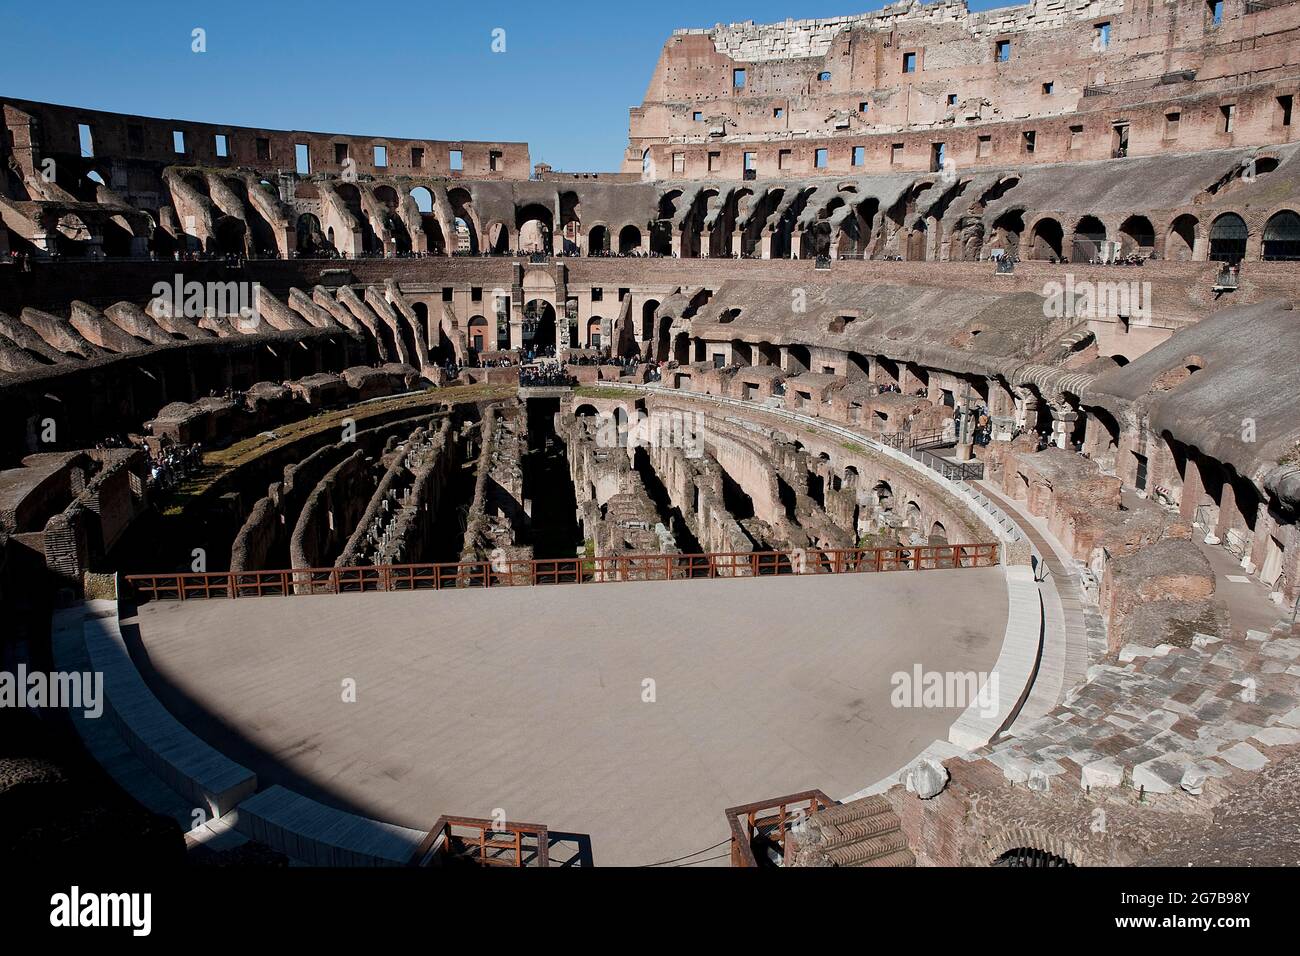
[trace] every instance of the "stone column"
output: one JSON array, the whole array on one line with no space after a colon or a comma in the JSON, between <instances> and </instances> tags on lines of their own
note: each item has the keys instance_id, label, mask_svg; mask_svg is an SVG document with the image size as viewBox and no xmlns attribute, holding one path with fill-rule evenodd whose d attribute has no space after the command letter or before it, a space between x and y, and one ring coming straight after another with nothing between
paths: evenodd
<instances>
[{"instance_id":1,"label":"stone column","mask_svg":"<svg viewBox=\"0 0 1300 956\"><path fill-rule=\"evenodd\" d=\"M1015 424L1026 430L1033 428L1037 420L1039 398L1031 388L1015 388L1013 392L1015 408Z\"/></svg>"},{"instance_id":2,"label":"stone column","mask_svg":"<svg viewBox=\"0 0 1300 956\"><path fill-rule=\"evenodd\" d=\"M1051 411L1053 420L1052 425L1053 431L1052 442L1056 447L1066 450L1070 449L1070 442L1079 414L1073 407L1066 404L1051 403L1049 407Z\"/></svg>"}]
</instances>

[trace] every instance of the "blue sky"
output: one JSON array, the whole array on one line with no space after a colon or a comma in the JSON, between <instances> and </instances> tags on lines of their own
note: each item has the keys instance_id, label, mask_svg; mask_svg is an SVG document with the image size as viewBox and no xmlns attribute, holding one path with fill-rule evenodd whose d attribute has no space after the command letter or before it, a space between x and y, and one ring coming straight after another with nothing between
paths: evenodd
<instances>
[{"instance_id":1,"label":"blue sky","mask_svg":"<svg viewBox=\"0 0 1300 956\"><path fill-rule=\"evenodd\" d=\"M196 3L185 0L134 0L112 3L65 0L57 4L12 4L0 20L0 95L152 116L274 128L441 139L528 141L534 162L544 161L561 170L617 170L626 144L628 108L641 102L659 51L673 29L752 19L758 22L859 13L880 8L881 2L842 0L658 0L648 3L574 2L342 2L338 0ZM198 26L207 31L207 53L191 52L191 31ZM505 29L506 53L491 52L492 30ZM1008 5L1004 0L970 0L974 10Z\"/></svg>"}]
</instances>

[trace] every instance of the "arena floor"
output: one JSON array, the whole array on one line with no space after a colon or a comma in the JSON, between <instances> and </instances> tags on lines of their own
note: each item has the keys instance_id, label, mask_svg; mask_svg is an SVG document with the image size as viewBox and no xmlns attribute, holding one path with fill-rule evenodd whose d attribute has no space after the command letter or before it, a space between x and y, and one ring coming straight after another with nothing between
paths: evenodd
<instances>
[{"instance_id":1,"label":"arena floor","mask_svg":"<svg viewBox=\"0 0 1300 956\"><path fill-rule=\"evenodd\" d=\"M498 807L511 819L589 837L589 859L597 865L639 865L679 858L727 840L724 808L815 787L839 799L894 771L947 729L961 709L893 708L889 678L895 671L988 671L998 656L1008 601L1001 568L874 574L259 599L159 602L141 607L139 621L150 682L168 707L204 738L258 772L263 786L276 782L350 811L422 829L444 813L489 818ZM690 860L724 865L725 844ZM343 683L355 679L356 703L343 702ZM643 680L654 680L654 702L643 702Z\"/></svg>"}]
</instances>

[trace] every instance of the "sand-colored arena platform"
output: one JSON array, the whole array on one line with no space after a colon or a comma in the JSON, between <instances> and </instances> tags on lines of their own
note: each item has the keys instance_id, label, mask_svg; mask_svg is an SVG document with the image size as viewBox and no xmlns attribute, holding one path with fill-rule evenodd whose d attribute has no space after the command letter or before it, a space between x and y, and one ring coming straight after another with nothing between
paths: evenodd
<instances>
[{"instance_id":1,"label":"sand-colored arena platform","mask_svg":"<svg viewBox=\"0 0 1300 956\"><path fill-rule=\"evenodd\" d=\"M558 587L153 603L141 608L138 619L149 681L169 709L209 742L256 771L263 785L278 783L341 808L412 827L427 828L442 813L490 817L499 807L510 818L589 837L589 860L598 865L640 865L675 859L726 840L725 807L816 787L839 799L890 774L948 729L961 708L893 708L889 677L897 671L988 671L996 660L1008 612L1002 568ZM691 860L723 864L725 845ZM355 681L356 702L343 701L348 680Z\"/></svg>"}]
</instances>

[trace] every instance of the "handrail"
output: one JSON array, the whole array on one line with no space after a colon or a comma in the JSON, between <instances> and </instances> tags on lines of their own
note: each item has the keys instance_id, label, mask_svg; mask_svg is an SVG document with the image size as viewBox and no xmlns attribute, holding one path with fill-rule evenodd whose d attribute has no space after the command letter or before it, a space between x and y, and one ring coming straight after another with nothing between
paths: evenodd
<instances>
[{"instance_id":1,"label":"handrail","mask_svg":"<svg viewBox=\"0 0 1300 956\"><path fill-rule=\"evenodd\" d=\"M724 811L731 834L730 845L731 867L754 868L760 865L753 851L753 842L762 831L775 825L775 830L768 829L767 836L783 848L787 831L794 829L811 814L837 803L819 789L806 791L730 808Z\"/></svg>"},{"instance_id":2,"label":"handrail","mask_svg":"<svg viewBox=\"0 0 1300 956\"><path fill-rule=\"evenodd\" d=\"M979 543L866 548L686 554L641 554L566 558L313 568L287 570L159 573L128 575L124 579L140 600L178 600L449 589L454 588L549 585L821 573L853 573L997 566L1001 549L996 542Z\"/></svg>"},{"instance_id":3,"label":"handrail","mask_svg":"<svg viewBox=\"0 0 1300 956\"><path fill-rule=\"evenodd\" d=\"M442 815L435 823L421 843L411 855L408 866L415 867L429 866L456 859L469 859L481 865L524 867L525 838L531 838L536 848L536 867L549 867L549 832L547 826L542 825L466 817ZM466 839L455 834L453 828L471 829L477 832L477 836ZM455 853L453 844L455 840L474 853ZM511 851L514 858L505 857L489 852L496 850ZM509 840L496 839L494 834L510 834Z\"/></svg>"}]
</instances>

